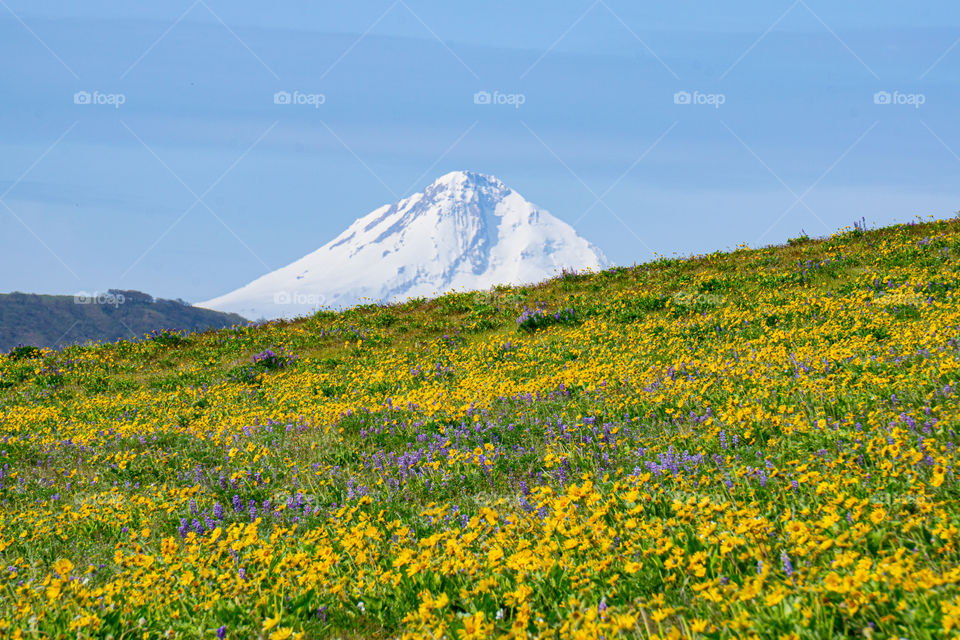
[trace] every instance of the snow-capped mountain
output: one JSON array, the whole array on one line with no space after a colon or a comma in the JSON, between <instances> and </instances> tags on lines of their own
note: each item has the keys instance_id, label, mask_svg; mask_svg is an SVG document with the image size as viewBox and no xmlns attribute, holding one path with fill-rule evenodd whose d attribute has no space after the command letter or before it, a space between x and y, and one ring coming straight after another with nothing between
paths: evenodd
<instances>
[{"instance_id":1,"label":"snow-capped mountain","mask_svg":"<svg viewBox=\"0 0 960 640\"><path fill-rule=\"evenodd\" d=\"M482 290L498 284L521 284L538 282L556 275L563 269L599 268L609 264L601 251L578 235L572 227L528 201L494 177L472 172L457 171L442 176L423 191L391 205L385 205L357 220L338 237L308 255L241 288L196 306L237 313L251 319L289 317L308 314L320 307L344 308L360 303L396 301L417 296L434 296L454 290Z\"/></svg>"}]
</instances>

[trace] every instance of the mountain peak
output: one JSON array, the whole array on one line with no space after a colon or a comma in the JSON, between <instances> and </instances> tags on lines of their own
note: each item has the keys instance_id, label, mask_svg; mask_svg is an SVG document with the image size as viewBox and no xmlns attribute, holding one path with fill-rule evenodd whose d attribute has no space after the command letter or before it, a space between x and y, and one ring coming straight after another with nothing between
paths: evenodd
<instances>
[{"instance_id":1,"label":"mountain peak","mask_svg":"<svg viewBox=\"0 0 960 640\"><path fill-rule=\"evenodd\" d=\"M299 316L324 306L340 308L366 302L391 302L419 296L433 296L453 290L482 290L498 284L523 284L543 281L567 269L597 268L609 264L601 251L579 236L572 227L521 197L496 177L472 171L453 171L438 178L422 191L391 205L385 205L356 220L348 229L316 251L233 292L199 305L218 310L230 310L253 319Z\"/></svg>"},{"instance_id":2,"label":"mountain peak","mask_svg":"<svg viewBox=\"0 0 960 640\"><path fill-rule=\"evenodd\" d=\"M450 172L438 178L424 189L424 194L432 194L440 192L452 192L459 195L463 195L473 189L480 189L492 194L508 194L511 190L503 182L494 176L472 171L460 170Z\"/></svg>"},{"instance_id":3,"label":"mountain peak","mask_svg":"<svg viewBox=\"0 0 960 640\"><path fill-rule=\"evenodd\" d=\"M441 176L434 181L428 188L433 186L468 183L490 183L503 184L499 179L494 176L470 170L455 170Z\"/></svg>"}]
</instances>

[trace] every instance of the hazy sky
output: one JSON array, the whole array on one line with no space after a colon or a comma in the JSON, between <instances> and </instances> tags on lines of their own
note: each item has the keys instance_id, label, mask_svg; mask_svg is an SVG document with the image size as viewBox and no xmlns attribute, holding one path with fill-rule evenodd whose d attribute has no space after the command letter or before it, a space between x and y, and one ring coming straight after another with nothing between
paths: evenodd
<instances>
[{"instance_id":1,"label":"hazy sky","mask_svg":"<svg viewBox=\"0 0 960 640\"><path fill-rule=\"evenodd\" d=\"M821 236L862 217L876 225L931 215L945 218L960 207L960 6L955 2L828 2L824 0L640 3L630 0L465 3L416 0L270 3L212 0L155 3L0 1L0 290L65 293L128 287L196 302L232 290L321 246L360 215L419 189L449 170L470 169L495 174L526 197L570 223L618 264L785 240L802 232Z\"/></svg>"}]
</instances>

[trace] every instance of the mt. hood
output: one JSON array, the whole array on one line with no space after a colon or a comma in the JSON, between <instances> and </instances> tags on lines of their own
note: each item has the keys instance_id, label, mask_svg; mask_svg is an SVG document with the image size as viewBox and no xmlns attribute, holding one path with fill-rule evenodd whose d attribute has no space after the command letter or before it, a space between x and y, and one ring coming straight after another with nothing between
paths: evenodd
<instances>
[{"instance_id":1,"label":"mt. hood","mask_svg":"<svg viewBox=\"0 0 960 640\"><path fill-rule=\"evenodd\" d=\"M385 205L357 220L334 240L297 261L257 279L241 288L196 306L237 313L251 319L289 317L307 314L322 306L341 308L363 303L396 301L419 296L431 297L454 290L482 290L498 284L521 284L538 282L559 274L562 269L600 268L609 264L601 251L578 235L571 226L526 200L495 177L460 171L446 174L420 192L391 205Z\"/></svg>"}]
</instances>

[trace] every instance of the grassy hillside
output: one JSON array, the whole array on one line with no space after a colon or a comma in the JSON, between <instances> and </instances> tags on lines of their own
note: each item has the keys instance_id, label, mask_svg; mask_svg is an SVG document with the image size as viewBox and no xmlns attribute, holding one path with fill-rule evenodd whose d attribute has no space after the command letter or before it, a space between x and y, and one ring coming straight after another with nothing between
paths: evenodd
<instances>
[{"instance_id":1,"label":"grassy hillside","mask_svg":"<svg viewBox=\"0 0 960 640\"><path fill-rule=\"evenodd\" d=\"M823 240L797 239L785 246L650 263L591 275L566 275L541 285L316 315L308 319L94 347L0 357L0 548L3 633L31 637L489 637L813 637L940 638L960 622L957 461L960 361L960 220L865 230L857 226Z\"/></svg>"},{"instance_id":2,"label":"grassy hillside","mask_svg":"<svg viewBox=\"0 0 960 640\"><path fill-rule=\"evenodd\" d=\"M7 351L19 345L59 348L65 345L135 339L157 330L172 329L191 331L228 327L237 324L249 324L242 316L193 307L181 301L158 299L138 291L111 290L107 294L86 296L64 296L17 293L0 294L0 350Z\"/></svg>"}]
</instances>

